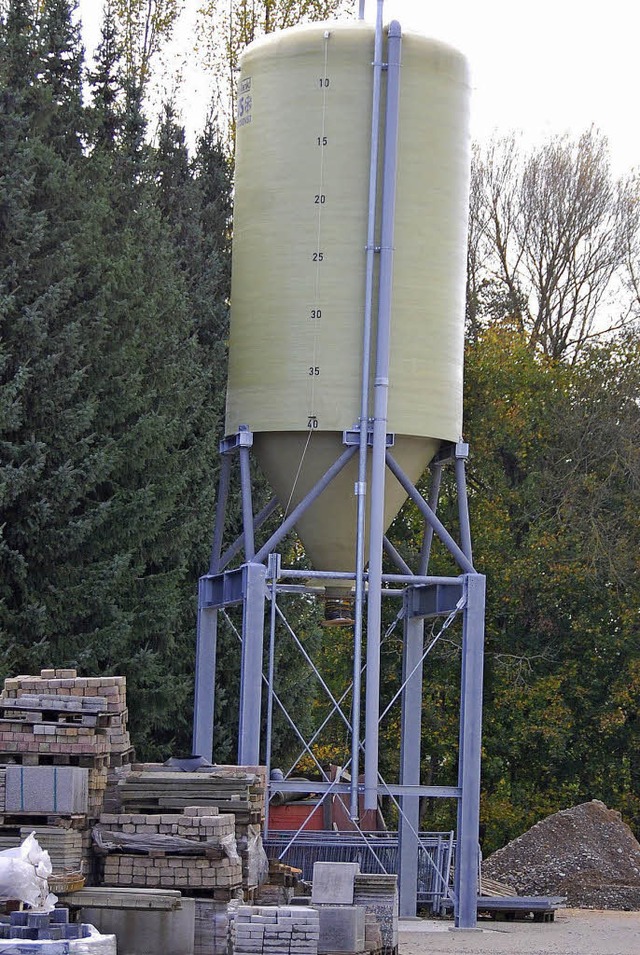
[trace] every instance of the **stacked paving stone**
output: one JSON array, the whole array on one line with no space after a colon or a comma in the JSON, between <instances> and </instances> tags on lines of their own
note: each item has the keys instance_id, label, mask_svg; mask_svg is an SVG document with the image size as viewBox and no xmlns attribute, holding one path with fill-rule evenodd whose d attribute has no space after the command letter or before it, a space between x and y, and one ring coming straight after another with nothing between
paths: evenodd
<instances>
[{"instance_id":1,"label":"stacked paving stone","mask_svg":"<svg viewBox=\"0 0 640 955\"><path fill-rule=\"evenodd\" d=\"M242 885L242 866L235 847L234 818L231 814L219 814L215 807L185 807L184 812L102 814L99 827L94 832L94 842L108 852L104 861L103 884L113 886L156 888L176 888L190 893L205 893L223 901L230 900Z\"/></svg>"},{"instance_id":2,"label":"stacked paving stone","mask_svg":"<svg viewBox=\"0 0 640 955\"><path fill-rule=\"evenodd\" d=\"M18 845L27 832L37 826L38 840L54 857L54 876L79 873L92 880L91 826L102 811L109 773L114 766L120 770L130 762L132 753L127 725L126 682L124 677L79 677L74 669L46 669L37 676L22 676L6 679L0 701L0 846Z\"/></svg>"},{"instance_id":3,"label":"stacked paving stone","mask_svg":"<svg viewBox=\"0 0 640 955\"><path fill-rule=\"evenodd\" d=\"M388 955L397 952L398 942L398 913L399 909L398 896L397 875L357 873L354 880L354 904L363 907L370 925L372 915L379 928L383 954ZM372 943L374 936L370 936Z\"/></svg>"},{"instance_id":4,"label":"stacked paving stone","mask_svg":"<svg viewBox=\"0 0 640 955\"><path fill-rule=\"evenodd\" d=\"M91 933L89 925L78 923L69 923L69 910L65 908L57 908L48 913L28 911L15 911L10 913L10 922L0 924L0 939L6 940L37 941L48 942L76 940L89 937ZM12 951L12 947L2 946L2 952ZM15 950L20 951L19 945Z\"/></svg>"},{"instance_id":5,"label":"stacked paving stone","mask_svg":"<svg viewBox=\"0 0 640 955\"><path fill-rule=\"evenodd\" d=\"M261 825L264 815L264 805L266 786L266 771L264 767L245 767L215 766L210 769L193 772L170 771L163 764L134 764L132 771L120 785L120 802L124 811L148 812L177 811L191 805L213 808L224 814L232 814L234 821L234 831L237 849L242 861L242 886L247 891L254 889L266 874L267 862L262 844Z\"/></svg>"},{"instance_id":6,"label":"stacked paving stone","mask_svg":"<svg viewBox=\"0 0 640 955\"><path fill-rule=\"evenodd\" d=\"M20 842L23 842L33 831L40 847L48 852L51 860L52 869L55 873L74 872L83 873L84 862L91 844L85 841L89 835L74 829L54 826L27 826L20 829Z\"/></svg>"},{"instance_id":7,"label":"stacked paving stone","mask_svg":"<svg viewBox=\"0 0 640 955\"><path fill-rule=\"evenodd\" d=\"M0 763L15 762L24 766L51 765L72 765L89 769L89 792L88 815L93 819L98 817L102 808L110 767L130 763L132 752L127 726L126 679L120 676L100 677L78 677L76 670L69 669L41 670L40 676L20 676L5 680L3 692L0 697L3 717L0 721Z\"/></svg>"},{"instance_id":8,"label":"stacked paving stone","mask_svg":"<svg viewBox=\"0 0 640 955\"><path fill-rule=\"evenodd\" d=\"M263 906L248 906L240 905L235 909L231 909L229 923L230 951L236 955L295 955L317 955L320 930L318 912L310 907L286 906L279 907Z\"/></svg>"}]
</instances>

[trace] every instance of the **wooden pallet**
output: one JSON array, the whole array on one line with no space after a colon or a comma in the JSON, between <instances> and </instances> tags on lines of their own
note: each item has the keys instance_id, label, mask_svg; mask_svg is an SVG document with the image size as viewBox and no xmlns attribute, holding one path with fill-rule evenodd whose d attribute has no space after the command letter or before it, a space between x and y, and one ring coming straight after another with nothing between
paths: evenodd
<instances>
[{"instance_id":1,"label":"wooden pallet","mask_svg":"<svg viewBox=\"0 0 640 955\"><path fill-rule=\"evenodd\" d=\"M7 835L12 834L14 830L19 834L20 828L29 827L35 828L43 826L59 827L69 829L86 829L88 817L86 814L71 814L67 815L35 813L2 813L0 817L0 831L11 830Z\"/></svg>"},{"instance_id":2,"label":"wooden pallet","mask_svg":"<svg viewBox=\"0 0 640 955\"><path fill-rule=\"evenodd\" d=\"M0 764L30 766L77 766L82 768L95 769L108 768L109 755L103 753L99 754L81 753L64 753L44 754L32 752L0 752Z\"/></svg>"}]
</instances>

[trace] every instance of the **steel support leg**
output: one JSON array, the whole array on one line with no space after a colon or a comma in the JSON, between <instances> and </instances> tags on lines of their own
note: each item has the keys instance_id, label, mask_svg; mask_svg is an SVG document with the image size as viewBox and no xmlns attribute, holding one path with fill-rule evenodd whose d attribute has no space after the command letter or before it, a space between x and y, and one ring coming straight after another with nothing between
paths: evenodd
<instances>
[{"instance_id":1,"label":"steel support leg","mask_svg":"<svg viewBox=\"0 0 640 955\"><path fill-rule=\"evenodd\" d=\"M218 573L220 569L220 557L225 525L226 510L230 484L231 458L229 454L223 454L222 456L215 517L213 537L209 569L210 574Z\"/></svg>"},{"instance_id":2,"label":"steel support leg","mask_svg":"<svg viewBox=\"0 0 640 955\"><path fill-rule=\"evenodd\" d=\"M479 817L484 639L485 576L477 574L467 574L465 578L466 602L463 626L458 783L462 791L458 806L456 877L456 926L460 928L475 928L477 923Z\"/></svg>"},{"instance_id":3,"label":"steel support leg","mask_svg":"<svg viewBox=\"0 0 640 955\"><path fill-rule=\"evenodd\" d=\"M238 765L258 765L260 761L262 678L264 629L266 568L263 564L249 563L244 566L244 586L241 665L240 706L238 734Z\"/></svg>"},{"instance_id":4,"label":"steel support leg","mask_svg":"<svg viewBox=\"0 0 640 955\"><path fill-rule=\"evenodd\" d=\"M404 627L402 712L400 782L404 785L420 785L422 690L423 662L424 618L405 617ZM415 917L417 908L417 888L419 843L417 835L419 828L419 795L400 797L401 813L399 823L399 917Z\"/></svg>"},{"instance_id":5,"label":"steel support leg","mask_svg":"<svg viewBox=\"0 0 640 955\"><path fill-rule=\"evenodd\" d=\"M217 610L204 608L204 577L199 584L199 604L197 626L197 637L195 675L194 721L192 746L193 754L212 761L213 749L213 733L215 698L215 680L217 637Z\"/></svg>"},{"instance_id":6,"label":"steel support leg","mask_svg":"<svg viewBox=\"0 0 640 955\"><path fill-rule=\"evenodd\" d=\"M251 561L255 553L252 500L251 489L250 460L250 448L241 446L239 450L240 466L242 509L244 535L245 557L247 561Z\"/></svg>"}]
</instances>

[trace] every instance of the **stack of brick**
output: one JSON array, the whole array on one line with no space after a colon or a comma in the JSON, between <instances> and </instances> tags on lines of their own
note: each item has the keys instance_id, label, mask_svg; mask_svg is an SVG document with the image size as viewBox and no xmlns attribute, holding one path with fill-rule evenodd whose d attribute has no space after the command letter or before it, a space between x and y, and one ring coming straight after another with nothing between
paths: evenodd
<instances>
[{"instance_id":1,"label":"stack of brick","mask_svg":"<svg viewBox=\"0 0 640 955\"><path fill-rule=\"evenodd\" d=\"M282 863L277 860L268 860L268 875L266 881L261 884L258 891L256 900L264 905L288 905L300 887L299 885L302 875L302 870Z\"/></svg>"},{"instance_id":2,"label":"stack of brick","mask_svg":"<svg viewBox=\"0 0 640 955\"><path fill-rule=\"evenodd\" d=\"M110 767L130 763L132 752L127 727L126 682L124 677L79 677L73 669L41 670L40 676L20 676L6 679L0 698L0 841L3 847L11 843L19 845L25 832L38 826L38 837L43 847L55 849L54 875L82 874L91 882L93 859L90 828L102 811Z\"/></svg>"},{"instance_id":3,"label":"stack of brick","mask_svg":"<svg viewBox=\"0 0 640 955\"><path fill-rule=\"evenodd\" d=\"M242 866L235 847L233 815L218 814L216 808L186 807L184 813L134 813L102 814L99 827L94 830L94 839L99 851L106 851L102 879L104 885L112 886L179 889L189 894L201 894L225 902L233 898L242 886Z\"/></svg>"},{"instance_id":4,"label":"stack of brick","mask_svg":"<svg viewBox=\"0 0 640 955\"><path fill-rule=\"evenodd\" d=\"M71 765L89 768L89 797L88 814L90 818L97 818L102 809L110 767L121 767L131 762L132 750L127 725L126 678L121 676L93 677L79 677L74 669L44 670L37 676L20 676L6 680L0 699L4 718L0 720L0 763L15 762L24 765Z\"/></svg>"},{"instance_id":5,"label":"stack of brick","mask_svg":"<svg viewBox=\"0 0 640 955\"><path fill-rule=\"evenodd\" d=\"M243 867L243 888L247 891L254 889L266 876L268 864L262 844L261 827L264 815L266 784L266 769L262 767L246 767L218 766L193 772L172 771L162 764L134 764L131 772L120 785L120 802L124 811L148 812L177 811L189 805L214 808L225 814L231 814L234 819L234 832Z\"/></svg>"},{"instance_id":6,"label":"stack of brick","mask_svg":"<svg viewBox=\"0 0 640 955\"><path fill-rule=\"evenodd\" d=\"M246 906L242 905L230 911L229 928L229 950L232 955L317 955L319 935L319 920L317 911L308 907L297 907Z\"/></svg>"}]
</instances>

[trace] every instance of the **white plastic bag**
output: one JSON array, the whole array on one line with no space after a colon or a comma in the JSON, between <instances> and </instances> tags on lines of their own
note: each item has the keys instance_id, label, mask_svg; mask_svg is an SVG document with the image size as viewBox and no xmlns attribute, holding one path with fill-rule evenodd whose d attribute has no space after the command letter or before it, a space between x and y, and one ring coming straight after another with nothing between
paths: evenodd
<instances>
[{"instance_id":1,"label":"white plastic bag","mask_svg":"<svg viewBox=\"0 0 640 955\"><path fill-rule=\"evenodd\" d=\"M48 879L52 871L52 867L49 853L41 848L33 832L17 847L0 851L0 901L17 900L30 905L34 909L45 912L52 911L58 898L48 892Z\"/></svg>"}]
</instances>

